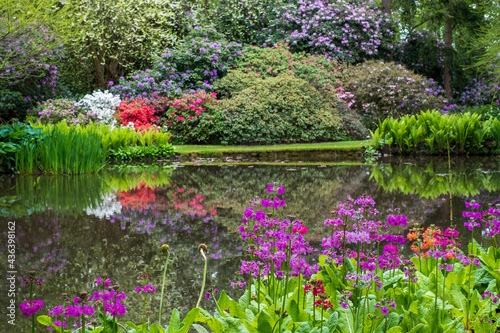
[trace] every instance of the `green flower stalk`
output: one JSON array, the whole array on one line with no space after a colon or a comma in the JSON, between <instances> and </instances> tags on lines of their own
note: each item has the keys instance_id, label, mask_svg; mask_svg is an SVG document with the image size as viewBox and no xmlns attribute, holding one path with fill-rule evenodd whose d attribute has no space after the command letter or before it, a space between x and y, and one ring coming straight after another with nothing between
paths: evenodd
<instances>
[{"instance_id":1,"label":"green flower stalk","mask_svg":"<svg viewBox=\"0 0 500 333\"><path fill-rule=\"evenodd\" d=\"M161 297L160 301L159 314L159 324L157 324L161 327L162 304L164 296L165 282L167 269L169 261L170 253L169 249L169 245L165 244L163 244L160 249L161 249L162 253L166 253L167 255L166 261L164 266L163 279Z\"/></svg>"},{"instance_id":2,"label":"green flower stalk","mask_svg":"<svg viewBox=\"0 0 500 333\"><path fill-rule=\"evenodd\" d=\"M200 252L204 259L204 268L202 285L198 301L196 307L199 308L200 303L203 296L206 281L207 263L207 258L205 254L206 251L208 254L208 248L206 244L200 244L198 247L199 252Z\"/></svg>"},{"instance_id":3,"label":"green flower stalk","mask_svg":"<svg viewBox=\"0 0 500 333\"><path fill-rule=\"evenodd\" d=\"M33 304L33 279L29 279L31 280L30 285L30 304ZM35 316L34 314L30 317L32 317L32 333L35 333ZM34 277L36 272L32 271L30 272L30 276Z\"/></svg>"}]
</instances>

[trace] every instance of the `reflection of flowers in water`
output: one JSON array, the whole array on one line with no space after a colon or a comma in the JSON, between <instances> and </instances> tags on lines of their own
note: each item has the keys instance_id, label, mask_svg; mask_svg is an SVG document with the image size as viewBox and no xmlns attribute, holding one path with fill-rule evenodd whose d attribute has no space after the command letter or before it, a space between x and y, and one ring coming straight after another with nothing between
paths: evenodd
<instances>
[{"instance_id":1,"label":"reflection of flowers in water","mask_svg":"<svg viewBox=\"0 0 500 333\"><path fill-rule=\"evenodd\" d=\"M152 188L144 182L131 190L117 192L117 198L123 207L128 210L147 210L152 208L158 211L176 210L181 212L186 215L207 216L212 216L217 214L217 209L220 205L219 200L213 201L209 201L206 196L196 190L180 188L177 188L172 185L160 186Z\"/></svg>"},{"instance_id":2,"label":"reflection of flowers in water","mask_svg":"<svg viewBox=\"0 0 500 333\"><path fill-rule=\"evenodd\" d=\"M122 208L122 204L117 200L117 196L112 193L108 193L102 198L99 207L95 208L90 208L90 207L86 209L86 215L93 215L101 219L105 218L110 219L112 215L121 213Z\"/></svg>"},{"instance_id":3,"label":"reflection of flowers in water","mask_svg":"<svg viewBox=\"0 0 500 333\"><path fill-rule=\"evenodd\" d=\"M117 193L118 199L123 207L127 209L132 208L139 209L143 209L155 202L156 197L155 193L158 188L152 188L148 186L143 182L135 188L128 191L121 191Z\"/></svg>"}]
</instances>

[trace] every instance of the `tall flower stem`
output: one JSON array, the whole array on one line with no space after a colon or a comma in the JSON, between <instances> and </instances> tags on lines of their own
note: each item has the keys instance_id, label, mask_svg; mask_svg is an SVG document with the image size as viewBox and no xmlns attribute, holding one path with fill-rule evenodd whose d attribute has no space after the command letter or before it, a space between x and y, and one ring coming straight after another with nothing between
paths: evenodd
<instances>
[{"instance_id":1,"label":"tall flower stem","mask_svg":"<svg viewBox=\"0 0 500 333\"><path fill-rule=\"evenodd\" d=\"M144 297L143 312L142 328L143 332L144 330L145 320L145 316L146 300L146 293L144 293Z\"/></svg>"},{"instance_id":2,"label":"tall flower stem","mask_svg":"<svg viewBox=\"0 0 500 333\"><path fill-rule=\"evenodd\" d=\"M114 332L116 333L117 331L117 323L116 314L115 314L113 322L114 322L113 329ZM116 298L117 293L115 291L114 300L115 306L115 310L116 312L117 300L117 296Z\"/></svg>"},{"instance_id":3,"label":"tall flower stem","mask_svg":"<svg viewBox=\"0 0 500 333\"><path fill-rule=\"evenodd\" d=\"M83 313L81 316L81 333L85 333L86 329L85 331L85 318ZM63 325L61 322L61 326Z\"/></svg>"},{"instance_id":4,"label":"tall flower stem","mask_svg":"<svg viewBox=\"0 0 500 333\"><path fill-rule=\"evenodd\" d=\"M259 271L257 279L257 296L258 310L258 314L260 311L260 283L261 285L260 278L260 269L259 267Z\"/></svg>"},{"instance_id":5,"label":"tall flower stem","mask_svg":"<svg viewBox=\"0 0 500 333\"><path fill-rule=\"evenodd\" d=\"M301 273L299 268L298 283L298 292L297 305L299 308L300 304L300 298L301 282ZM298 260L300 266L300 256L301 252L299 248L299 257L298 255L299 261Z\"/></svg>"},{"instance_id":6,"label":"tall flower stem","mask_svg":"<svg viewBox=\"0 0 500 333\"><path fill-rule=\"evenodd\" d=\"M163 300L164 296L165 282L166 278L166 274L169 261L170 253L168 249L167 250L167 257L164 268L163 276L163 280L161 296L159 310L159 321L158 326L161 327L162 305Z\"/></svg>"},{"instance_id":7,"label":"tall flower stem","mask_svg":"<svg viewBox=\"0 0 500 333\"><path fill-rule=\"evenodd\" d=\"M436 281L436 286L435 303L435 307L437 313L437 307L438 291L438 264L439 260L440 259L436 258L436 265L435 269Z\"/></svg>"},{"instance_id":8,"label":"tall flower stem","mask_svg":"<svg viewBox=\"0 0 500 333\"><path fill-rule=\"evenodd\" d=\"M202 298L205 286L206 281L207 263L207 259L203 249L200 249L200 252L202 256L204 259L204 268L202 285L199 297L197 303L196 307L198 308Z\"/></svg>"},{"instance_id":9,"label":"tall flower stem","mask_svg":"<svg viewBox=\"0 0 500 333\"><path fill-rule=\"evenodd\" d=\"M322 333L323 323L323 311L324 311L322 307L321 312L321 319L320 328L320 332Z\"/></svg>"},{"instance_id":10,"label":"tall flower stem","mask_svg":"<svg viewBox=\"0 0 500 333\"><path fill-rule=\"evenodd\" d=\"M446 269L444 272L443 282L442 291L443 295L442 300L442 309L443 315L442 320L444 320L444 315L445 299L445 291Z\"/></svg>"},{"instance_id":11,"label":"tall flower stem","mask_svg":"<svg viewBox=\"0 0 500 333\"><path fill-rule=\"evenodd\" d=\"M469 264L468 288L467 297L467 310L466 329L467 331L469 328L469 324L470 308L470 304L471 294L470 290L471 286L471 278L472 264Z\"/></svg>"},{"instance_id":12,"label":"tall flower stem","mask_svg":"<svg viewBox=\"0 0 500 333\"><path fill-rule=\"evenodd\" d=\"M33 306L33 281L31 281L30 286L30 305ZM35 333L35 314L33 314L31 315L32 319L32 333Z\"/></svg>"}]
</instances>

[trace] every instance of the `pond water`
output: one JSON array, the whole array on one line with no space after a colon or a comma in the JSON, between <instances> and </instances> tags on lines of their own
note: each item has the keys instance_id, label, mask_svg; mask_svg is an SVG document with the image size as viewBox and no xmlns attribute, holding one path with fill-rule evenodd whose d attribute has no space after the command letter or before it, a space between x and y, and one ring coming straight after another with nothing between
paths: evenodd
<instances>
[{"instance_id":1,"label":"pond water","mask_svg":"<svg viewBox=\"0 0 500 333\"><path fill-rule=\"evenodd\" d=\"M405 214L411 224L417 222L424 226L435 224L444 228L449 227L452 215L465 245L471 235L463 226L464 200L475 199L485 207L490 203L500 203L500 159L453 159L451 167L451 183L447 160L434 159L420 160L411 159L379 161L376 165L310 164L305 163L291 164L284 163L217 165L167 165L113 168L99 175L22 177L18 176L0 176L0 224L6 226L8 221L16 221L16 267L19 274L34 269L44 281L42 286L36 288L36 298L44 301L46 309L59 303L58 299L63 291L74 297L81 290L94 291L93 282L101 273L107 273L127 294L126 303L128 310L124 320L141 321L143 297L132 292L139 283L138 276L145 273L151 276L150 282L160 290L162 268L165 258L159 251L160 244L169 243L172 253L167 275L166 298L164 302L165 318L175 306L183 313L195 306L201 285L203 262L197 251L198 244L207 243L209 250L207 286L225 290L236 298L238 291L230 289L230 282L237 280L236 272L246 251L237 229L246 206L255 195L265 197L268 183L277 182L286 188L285 199L287 203L283 215L291 215L304 222L309 229L308 237L313 244L320 244L323 229L322 224L339 202L345 201L348 196L356 197L365 193L372 196L383 220L390 214ZM17 305L30 294L20 277L17 281ZM157 316L160 292L156 292L147 304ZM7 271L6 241L0 243L3 270ZM18 332L30 322L18 314ZM203 298L201 306L210 309L213 304ZM0 305L4 310L9 299L2 296ZM3 228L3 240L7 240L7 228ZM475 235L481 243L482 235Z\"/></svg>"}]
</instances>

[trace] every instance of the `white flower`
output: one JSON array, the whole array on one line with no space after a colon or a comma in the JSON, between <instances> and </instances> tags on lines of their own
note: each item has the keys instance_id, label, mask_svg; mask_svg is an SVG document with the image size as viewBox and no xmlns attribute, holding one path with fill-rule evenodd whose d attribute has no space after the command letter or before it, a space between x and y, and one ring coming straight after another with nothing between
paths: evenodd
<instances>
[{"instance_id":1,"label":"white flower","mask_svg":"<svg viewBox=\"0 0 500 333\"><path fill-rule=\"evenodd\" d=\"M94 91L92 95L88 94L76 104L97 115L100 123L111 125L113 128L116 123L116 119L112 116L116 113L115 112L116 107L120 105L121 101L120 97L112 94L108 91L100 92L102 91L98 90Z\"/></svg>"}]
</instances>

